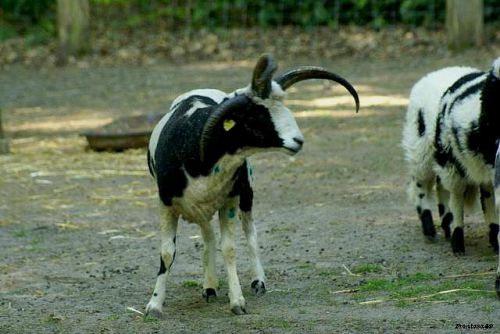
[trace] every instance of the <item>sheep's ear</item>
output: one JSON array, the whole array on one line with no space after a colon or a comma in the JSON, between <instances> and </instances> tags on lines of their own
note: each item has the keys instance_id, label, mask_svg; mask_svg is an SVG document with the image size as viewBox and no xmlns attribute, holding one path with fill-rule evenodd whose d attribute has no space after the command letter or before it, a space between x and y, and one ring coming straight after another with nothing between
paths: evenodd
<instances>
[{"instance_id":1,"label":"sheep's ear","mask_svg":"<svg viewBox=\"0 0 500 334\"><path fill-rule=\"evenodd\" d=\"M209 144L214 133L221 126L226 131L230 131L236 124L234 120L230 116L230 115L248 107L249 104L252 103L251 99L245 95L238 95L226 100L217 106L206 122L201 135L200 142L200 157L201 161L205 161L209 148Z\"/></svg>"},{"instance_id":2,"label":"sheep's ear","mask_svg":"<svg viewBox=\"0 0 500 334\"><path fill-rule=\"evenodd\" d=\"M257 96L264 99L268 98L271 92L272 87L271 84L273 75L277 69L277 66L272 56L268 54L263 54L259 59L254 69L253 74L251 86L253 93Z\"/></svg>"}]
</instances>

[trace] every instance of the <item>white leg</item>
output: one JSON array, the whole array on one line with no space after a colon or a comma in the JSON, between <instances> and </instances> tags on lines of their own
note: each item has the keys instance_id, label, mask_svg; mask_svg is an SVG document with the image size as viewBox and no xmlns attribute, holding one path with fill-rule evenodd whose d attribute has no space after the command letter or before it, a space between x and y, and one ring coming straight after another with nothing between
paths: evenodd
<instances>
[{"instance_id":1,"label":"white leg","mask_svg":"<svg viewBox=\"0 0 500 334\"><path fill-rule=\"evenodd\" d=\"M451 235L450 229L450 225L452 222L452 215L450 211L449 206L450 194L448 190L443 186L439 177L437 177L436 184L436 189L438 201L438 209L441 221L441 226L445 234L445 239L450 239Z\"/></svg>"},{"instance_id":2,"label":"white leg","mask_svg":"<svg viewBox=\"0 0 500 334\"><path fill-rule=\"evenodd\" d=\"M498 251L498 242L497 237L499 229L498 228L498 214L496 210L495 203L495 196L494 191L493 184L489 184L487 185L481 185L480 188L481 200L481 204L485 221L489 228L489 241L492 246L497 253Z\"/></svg>"},{"instance_id":3,"label":"white leg","mask_svg":"<svg viewBox=\"0 0 500 334\"><path fill-rule=\"evenodd\" d=\"M215 257L216 247L214 233L210 221L200 225L202 235L204 243L203 264L204 272L203 295L206 299L208 303L211 297L216 297L216 291L218 287L218 279L216 273L216 266Z\"/></svg>"},{"instance_id":4,"label":"white leg","mask_svg":"<svg viewBox=\"0 0 500 334\"><path fill-rule=\"evenodd\" d=\"M176 235L178 219L178 216L173 213L170 208L160 203L160 214L162 220L160 224L161 250L161 264L153 294L146 308L146 315L160 316L162 312L162 307L166 294L166 277L175 258L176 248Z\"/></svg>"},{"instance_id":5,"label":"white leg","mask_svg":"<svg viewBox=\"0 0 500 334\"><path fill-rule=\"evenodd\" d=\"M221 247L228 276L229 292L230 305L232 313L239 315L246 313L245 306L245 300L243 296L236 268L235 245L235 226L238 220L237 217L237 203L238 205L237 197L229 198L224 206L219 212L219 217L221 232Z\"/></svg>"},{"instance_id":6,"label":"white leg","mask_svg":"<svg viewBox=\"0 0 500 334\"><path fill-rule=\"evenodd\" d=\"M255 226L253 222L252 215L252 211L246 212L241 211L241 216L243 229L248 243L250 254L254 275L254 279L251 285L253 292L258 295L264 294L266 291L265 283L266 279L265 276L264 271L261 264L259 248L257 238L257 234Z\"/></svg>"},{"instance_id":7,"label":"white leg","mask_svg":"<svg viewBox=\"0 0 500 334\"><path fill-rule=\"evenodd\" d=\"M414 199L417 212L419 216L421 223L423 234L431 240L434 240L436 236L436 232L432 217L431 208L434 205L432 199L432 192L434 184L434 180L435 176L433 174L423 177L412 177L409 192L410 190L410 196Z\"/></svg>"},{"instance_id":8,"label":"white leg","mask_svg":"<svg viewBox=\"0 0 500 334\"><path fill-rule=\"evenodd\" d=\"M451 243L454 254L464 254L465 250L464 241L463 218L464 196L464 192L465 190L461 187L457 187L450 192L450 208L452 215L453 222L450 226L451 234Z\"/></svg>"}]
</instances>

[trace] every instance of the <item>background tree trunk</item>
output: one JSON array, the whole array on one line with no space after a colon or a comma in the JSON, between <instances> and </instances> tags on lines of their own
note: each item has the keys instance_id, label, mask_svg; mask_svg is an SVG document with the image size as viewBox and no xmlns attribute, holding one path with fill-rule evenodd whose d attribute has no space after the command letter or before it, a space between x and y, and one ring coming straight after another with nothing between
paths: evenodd
<instances>
[{"instance_id":1,"label":"background tree trunk","mask_svg":"<svg viewBox=\"0 0 500 334\"><path fill-rule=\"evenodd\" d=\"M74 56L87 52L90 46L89 31L90 9L88 0L57 0L57 19L59 43L58 58L58 64L63 65L67 63L69 56Z\"/></svg>"},{"instance_id":2,"label":"background tree trunk","mask_svg":"<svg viewBox=\"0 0 500 334\"><path fill-rule=\"evenodd\" d=\"M446 27L448 38L448 45L451 50L459 50L474 46L478 46L482 45L484 41L483 36L484 25L483 14L483 0L447 0L446 7Z\"/></svg>"}]
</instances>

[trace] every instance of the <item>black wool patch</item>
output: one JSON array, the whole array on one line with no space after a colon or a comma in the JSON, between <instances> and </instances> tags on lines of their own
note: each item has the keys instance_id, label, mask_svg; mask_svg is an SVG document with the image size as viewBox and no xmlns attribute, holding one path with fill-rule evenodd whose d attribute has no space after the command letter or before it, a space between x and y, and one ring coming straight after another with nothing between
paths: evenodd
<instances>
[{"instance_id":1,"label":"black wool patch","mask_svg":"<svg viewBox=\"0 0 500 334\"><path fill-rule=\"evenodd\" d=\"M235 173L234 177L235 181L232 189L228 197L240 196L240 200L239 207L243 212L250 212L252 208L253 198L253 191L250 184L249 179L247 168L247 162L245 162Z\"/></svg>"},{"instance_id":2,"label":"black wool patch","mask_svg":"<svg viewBox=\"0 0 500 334\"><path fill-rule=\"evenodd\" d=\"M494 166L496 154L500 137L500 129L498 125L500 124L500 113L498 112L500 104L500 80L493 75L490 72L483 84L480 98L481 100L481 111L478 124L477 125L477 131L475 131L469 139L469 146L471 150L480 154L488 165Z\"/></svg>"},{"instance_id":3,"label":"black wool patch","mask_svg":"<svg viewBox=\"0 0 500 334\"><path fill-rule=\"evenodd\" d=\"M462 228L460 227L456 227L453 232L451 238L451 243L453 252L457 254L464 254L465 252L464 236L464 232Z\"/></svg>"},{"instance_id":4,"label":"black wool patch","mask_svg":"<svg viewBox=\"0 0 500 334\"><path fill-rule=\"evenodd\" d=\"M453 214L450 212L449 212L445 214L445 215L442 219L441 223L441 227L443 230L445 234L445 238L450 240L451 234L450 226L453 220Z\"/></svg>"},{"instance_id":5,"label":"black wool patch","mask_svg":"<svg viewBox=\"0 0 500 334\"><path fill-rule=\"evenodd\" d=\"M434 227L431 211L427 209L422 211L422 213L420 217L422 225L423 233L425 236L434 237L436 234L435 225Z\"/></svg>"},{"instance_id":6,"label":"black wool patch","mask_svg":"<svg viewBox=\"0 0 500 334\"><path fill-rule=\"evenodd\" d=\"M483 87L484 83L483 81L482 81L472 86L467 88L466 90L456 97L453 100L450 104L449 108L448 109L448 113L454 112L453 111L455 104L456 104L469 97L480 92Z\"/></svg>"},{"instance_id":7,"label":"black wool patch","mask_svg":"<svg viewBox=\"0 0 500 334\"><path fill-rule=\"evenodd\" d=\"M438 206L439 215L442 216L443 216L443 215L445 212L445 206L443 204L439 203Z\"/></svg>"},{"instance_id":8,"label":"black wool patch","mask_svg":"<svg viewBox=\"0 0 500 334\"><path fill-rule=\"evenodd\" d=\"M154 177L154 173L155 167L154 169L154 164L151 158L150 150L148 148L147 153L147 160L149 171L152 177L153 175Z\"/></svg>"},{"instance_id":9,"label":"black wool patch","mask_svg":"<svg viewBox=\"0 0 500 334\"><path fill-rule=\"evenodd\" d=\"M162 257L160 255L160 268L158 274L159 275L164 274L166 271L166 267Z\"/></svg>"},{"instance_id":10,"label":"black wool patch","mask_svg":"<svg viewBox=\"0 0 500 334\"><path fill-rule=\"evenodd\" d=\"M499 248L498 240L499 226L498 224L493 223L489 225L489 241L493 248L495 252L498 252Z\"/></svg>"},{"instance_id":11,"label":"black wool patch","mask_svg":"<svg viewBox=\"0 0 500 334\"><path fill-rule=\"evenodd\" d=\"M460 78L456 81L445 91L444 95L451 94L467 83L474 80L475 79L484 74L484 72L480 71L476 71L478 72L473 72L465 75Z\"/></svg>"},{"instance_id":12,"label":"black wool patch","mask_svg":"<svg viewBox=\"0 0 500 334\"><path fill-rule=\"evenodd\" d=\"M462 166L457 160L453 154L450 147L445 147L444 143L442 142L441 135L444 125L443 119L445 115L447 108L446 102L438 115L437 120L435 138L435 146L436 150L434 156L437 164L442 167L453 166L459 174L464 178L466 174Z\"/></svg>"},{"instance_id":13,"label":"black wool patch","mask_svg":"<svg viewBox=\"0 0 500 334\"><path fill-rule=\"evenodd\" d=\"M418 132L420 137L424 136L426 128L423 116L423 110L421 109L419 109L418 114Z\"/></svg>"}]
</instances>

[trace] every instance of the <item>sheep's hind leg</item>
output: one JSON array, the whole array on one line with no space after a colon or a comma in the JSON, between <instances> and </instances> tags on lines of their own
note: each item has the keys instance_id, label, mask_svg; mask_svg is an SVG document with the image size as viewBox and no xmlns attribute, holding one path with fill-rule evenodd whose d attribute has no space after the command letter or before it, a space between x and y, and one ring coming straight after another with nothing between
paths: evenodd
<instances>
[{"instance_id":1,"label":"sheep's hind leg","mask_svg":"<svg viewBox=\"0 0 500 334\"><path fill-rule=\"evenodd\" d=\"M156 283L153 294L146 308L146 315L152 315L150 316L160 317L162 313L162 306L166 296L166 277L175 258L176 250L176 235L178 219L178 216L173 213L170 208L160 203L161 218L163 219L160 224L161 250L160 268L158 274Z\"/></svg>"},{"instance_id":2,"label":"sheep's hind leg","mask_svg":"<svg viewBox=\"0 0 500 334\"><path fill-rule=\"evenodd\" d=\"M224 206L219 212L219 218L221 233L221 248L228 276L230 307L232 312L237 315L241 315L246 313L245 304L245 300L242 293L241 287L237 273L236 263L235 232L235 226L238 220L237 215L237 197L233 197L228 199Z\"/></svg>"},{"instance_id":3,"label":"sheep's hind leg","mask_svg":"<svg viewBox=\"0 0 500 334\"><path fill-rule=\"evenodd\" d=\"M493 187L492 183L488 185L480 185L480 191L481 205L485 221L489 226L489 241L494 250L498 253L499 247L497 238L499 230L498 219L498 214L495 207L495 196Z\"/></svg>"},{"instance_id":4,"label":"sheep's hind leg","mask_svg":"<svg viewBox=\"0 0 500 334\"><path fill-rule=\"evenodd\" d=\"M436 236L436 230L433 221L431 210L432 196L432 192L434 181L432 178L428 179L417 179L412 179L413 185L411 185L412 191L414 191L413 197L415 198L416 202L416 209L421 222L422 230L424 235L430 240L435 240Z\"/></svg>"},{"instance_id":5,"label":"sheep's hind leg","mask_svg":"<svg viewBox=\"0 0 500 334\"><path fill-rule=\"evenodd\" d=\"M444 188L439 177L436 177L436 189L438 200L438 209L441 221L441 227L445 233L445 237L448 241L451 238L450 225L452 223L453 217L451 213L448 205L449 205L450 194L448 190Z\"/></svg>"},{"instance_id":6,"label":"sheep's hind leg","mask_svg":"<svg viewBox=\"0 0 500 334\"><path fill-rule=\"evenodd\" d=\"M450 226L451 234L451 243L452 249L455 254L462 255L465 253L464 236L463 224L464 196L464 192L465 190L461 187L457 187L460 189L453 189L450 193L450 208L452 215L453 220Z\"/></svg>"},{"instance_id":7,"label":"sheep's hind leg","mask_svg":"<svg viewBox=\"0 0 500 334\"><path fill-rule=\"evenodd\" d=\"M207 222L200 225L202 235L204 244L203 261L204 277L203 290L202 294L208 303L212 299L217 297L218 279L216 274L215 261L215 255L216 249L214 233L210 222Z\"/></svg>"}]
</instances>

